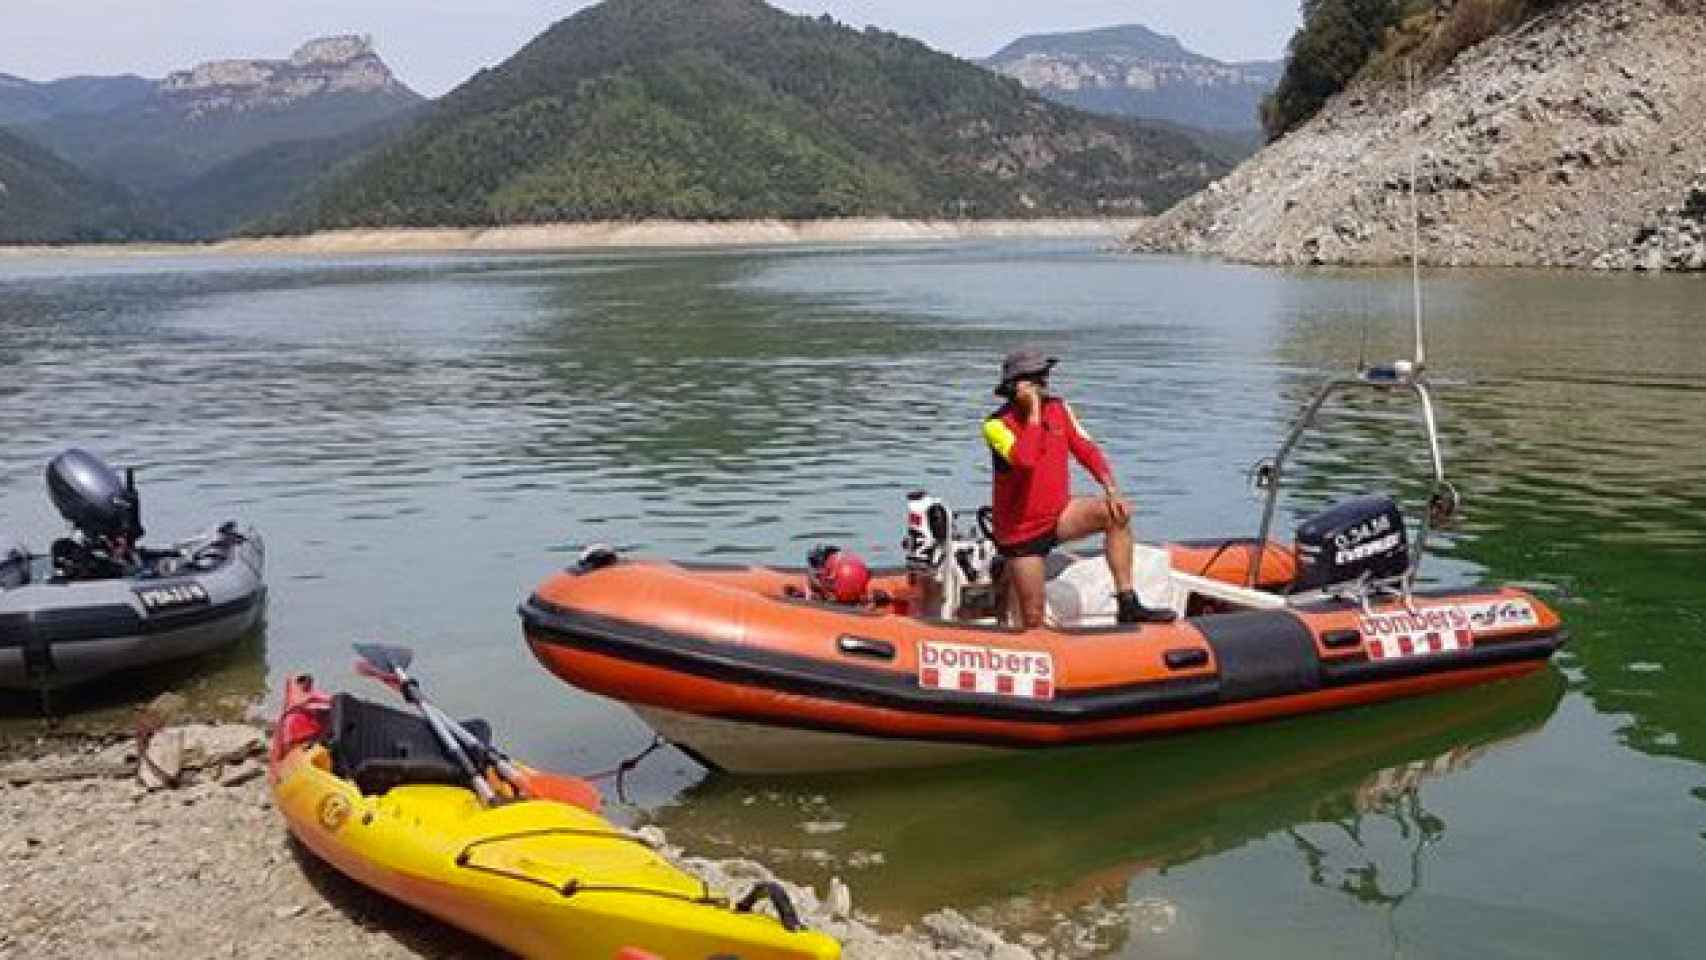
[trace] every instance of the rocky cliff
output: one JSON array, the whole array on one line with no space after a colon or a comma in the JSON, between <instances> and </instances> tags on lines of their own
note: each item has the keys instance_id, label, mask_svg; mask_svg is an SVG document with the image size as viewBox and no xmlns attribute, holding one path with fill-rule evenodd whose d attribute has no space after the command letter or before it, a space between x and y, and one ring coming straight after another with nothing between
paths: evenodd
<instances>
[{"instance_id":1,"label":"rocky cliff","mask_svg":"<svg viewBox=\"0 0 1706 960\"><path fill-rule=\"evenodd\" d=\"M341 36L316 39L299 48L288 60L234 59L208 62L167 76L156 88L161 103L191 119L223 111L241 111L283 108L319 95L341 93L392 96L405 100L418 99L394 75L373 49L369 37Z\"/></svg>"},{"instance_id":2,"label":"rocky cliff","mask_svg":"<svg viewBox=\"0 0 1706 960\"><path fill-rule=\"evenodd\" d=\"M1073 33L1026 36L982 62L984 66L1013 78L1049 98L1087 111L1169 121L1216 130L1259 130L1258 108L1261 98L1274 88L1284 64L1277 62L1225 63L1186 49L1176 38L1159 34L1137 24Z\"/></svg>"},{"instance_id":3,"label":"rocky cliff","mask_svg":"<svg viewBox=\"0 0 1706 960\"><path fill-rule=\"evenodd\" d=\"M173 73L157 83L146 97L104 112L62 114L13 131L48 148L95 177L114 181L145 195L160 195L180 188L224 164L276 145L344 136L406 112L425 101L395 77L365 37L341 36L310 41L286 60L248 59L214 61Z\"/></svg>"},{"instance_id":4,"label":"rocky cliff","mask_svg":"<svg viewBox=\"0 0 1706 960\"><path fill-rule=\"evenodd\" d=\"M1410 253L1410 167L1415 160L1422 256L1431 264L1673 269L1706 266L1706 81L1700 53L1706 49L1706 0L1576 0L1465 51L1441 73L1420 83L1412 105L1401 82L1366 76L1330 102L1316 117L1199 194L1143 227L1130 241L1137 250L1191 252L1273 264L1378 264L1402 261Z\"/></svg>"}]
</instances>

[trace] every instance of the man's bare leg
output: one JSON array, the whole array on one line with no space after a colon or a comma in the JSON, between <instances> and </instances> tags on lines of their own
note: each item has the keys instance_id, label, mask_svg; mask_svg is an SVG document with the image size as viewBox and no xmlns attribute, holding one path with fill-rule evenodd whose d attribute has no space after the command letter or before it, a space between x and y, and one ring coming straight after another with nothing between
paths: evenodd
<instances>
[{"instance_id":1,"label":"man's bare leg","mask_svg":"<svg viewBox=\"0 0 1706 960\"><path fill-rule=\"evenodd\" d=\"M1020 625L1027 629L1034 629L1044 625L1046 606L1044 558L1036 556L1008 557L1004 574L1008 583L1008 622Z\"/></svg>"},{"instance_id":2,"label":"man's bare leg","mask_svg":"<svg viewBox=\"0 0 1706 960\"><path fill-rule=\"evenodd\" d=\"M1100 532L1105 534L1106 559L1115 583L1120 623L1164 623L1175 619L1175 614L1164 609L1145 607L1135 592L1132 563L1134 540L1126 520L1130 515L1129 505L1120 500L1117 504L1105 498L1074 498L1057 522L1057 537L1064 543Z\"/></svg>"},{"instance_id":3,"label":"man's bare leg","mask_svg":"<svg viewBox=\"0 0 1706 960\"><path fill-rule=\"evenodd\" d=\"M1103 498L1081 497L1071 501L1057 522L1056 535L1063 544L1100 533L1105 535L1106 559L1117 590L1123 592L1133 590L1132 554L1134 541L1128 524L1116 522L1107 500Z\"/></svg>"}]
</instances>

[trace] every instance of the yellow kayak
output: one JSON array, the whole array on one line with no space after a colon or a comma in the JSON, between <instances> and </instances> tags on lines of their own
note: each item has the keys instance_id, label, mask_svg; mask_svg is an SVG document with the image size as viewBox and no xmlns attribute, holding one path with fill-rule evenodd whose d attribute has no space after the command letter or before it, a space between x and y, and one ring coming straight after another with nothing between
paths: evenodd
<instances>
[{"instance_id":1,"label":"yellow kayak","mask_svg":"<svg viewBox=\"0 0 1706 960\"><path fill-rule=\"evenodd\" d=\"M329 697L313 690L311 678L297 676L288 685L285 709L275 732L270 772L277 806L300 841L339 872L522 956L611 960L623 951L673 960L787 960L840 957L839 944L822 934L800 929L785 894L775 887L761 887L737 905L717 897L700 881L672 865L641 839L580 805L555 799L522 799L485 806L439 749L425 719L344 695ZM781 919L753 911L767 894Z\"/></svg>"}]
</instances>

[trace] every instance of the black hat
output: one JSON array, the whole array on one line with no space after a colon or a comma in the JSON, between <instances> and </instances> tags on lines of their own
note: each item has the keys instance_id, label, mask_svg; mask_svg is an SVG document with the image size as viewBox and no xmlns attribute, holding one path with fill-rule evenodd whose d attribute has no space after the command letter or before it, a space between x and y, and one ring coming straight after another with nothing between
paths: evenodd
<instances>
[{"instance_id":1,"label":"black hat","mask_svg":"<svg viewBox=\"0 0 1706 960\"><path fill-rule=\"evenodd\" d=\"M1028 376L1046 375L1060 360L1056 357L1048 356L1040 351L1032 349L1021 349L1008 354L1002 365L1001 380L995 391L996 395L1004 397L1009 396L1014 382Z\"/></svg>"}]
</instances>

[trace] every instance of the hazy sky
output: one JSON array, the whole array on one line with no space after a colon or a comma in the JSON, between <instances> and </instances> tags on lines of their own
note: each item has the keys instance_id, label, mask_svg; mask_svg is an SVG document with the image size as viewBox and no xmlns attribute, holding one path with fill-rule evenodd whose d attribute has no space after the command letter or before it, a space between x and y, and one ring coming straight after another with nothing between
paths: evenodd
<instances>
[{"instance_id":1,"label":"hazy sky","mask_svg":"<svg viewBox=\"0 0 1706 960\"><path fill-rule=\"evenodd\" d=\"M0 71L39 80L78 74L135 73L152 77L205 60L236 57L282 58L309 37L337 33L371 33L380 53L407 84L430 97L444 93L483 66L497 64L552 23L590 4L584 0L266 0L0 0ZM984 57L1020 35L1138 22L1180 37L1191 49L1226 60L1277 58L1299 17L1294 0L774 0L775 5L801 13L827 13L858 28L872 23L965 57Z\"/></svg>"}]
</instances>

